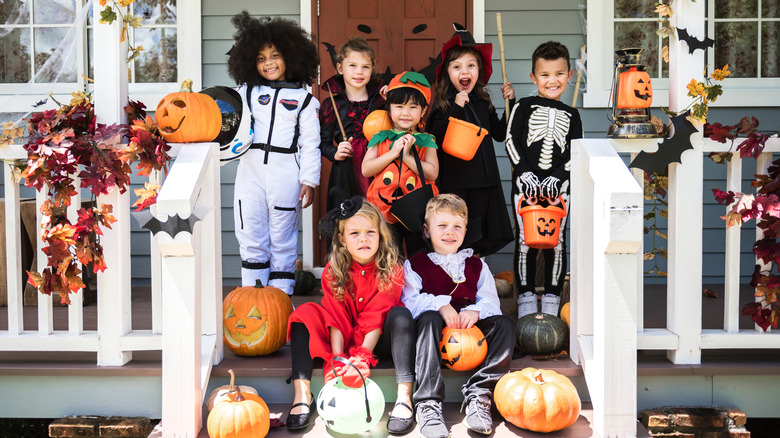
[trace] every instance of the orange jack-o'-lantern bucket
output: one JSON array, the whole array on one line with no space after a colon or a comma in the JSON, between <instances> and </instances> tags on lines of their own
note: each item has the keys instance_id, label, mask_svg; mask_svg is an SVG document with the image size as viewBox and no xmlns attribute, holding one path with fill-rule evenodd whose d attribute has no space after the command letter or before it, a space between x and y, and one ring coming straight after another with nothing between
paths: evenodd
<instances>
[{"instance_id":1,"label":"orange jack-o'-lantern bucket","mask_svg":"<svg viewBox=\"0 0 780 438\"><path fill-rule=\"evenodd\" d=\"M443 150L448 154L457 158L467 161L471 160L476 153L484 137L487 135L488 131L480 126L453 117L449 117L449 122L442 145ZM469 105L466 105L472 112L477 123L479 123L479 119Z\"/></svg>"},{"instance_id":2,"label":"orange jack-o'-lantern bucket","mask_svg":"<svg viewBox=\"0 0 780 438\"><path fill-rule=\"evenodd\" d=\"M566 216L566 207L565 203L561 197L552 202L546 207L539 205L535 199L530 199L524 203L525 198L521 197L517 204L517 212L522 218L525 244L531 248L544 249L553 248L558 244L562 219Z\"/></svg>"}]
</instances>

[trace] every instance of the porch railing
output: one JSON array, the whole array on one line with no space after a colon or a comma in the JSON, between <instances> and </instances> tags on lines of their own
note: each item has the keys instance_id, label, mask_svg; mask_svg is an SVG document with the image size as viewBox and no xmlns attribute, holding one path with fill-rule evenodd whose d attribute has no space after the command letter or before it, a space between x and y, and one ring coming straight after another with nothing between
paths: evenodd
<instances>
[{"instance_id":1,"label":"porch railing","mask_svg":"<svg viewBox=\"0 0 780 438\"><path fill-rule=\"evenodd\" d=\"M11 164L26 160L26 153L19 145L0 150L0 158L3 162L6 230L6 248L7 264L8 330L0 330L0 351L60 351L97 353L97 365L121 365L131 360L133 350L162 350L162 416L164 424L163 436L197 436L202 425L201 408L212 365L222 361L222 328L221 324L222 278L219 159L217 143L175 145L172 153L176 158L152 208L157 218L162 222L175 215L185 219L195 214L200 218L189 232L179 232L172 236L162 232L152 237L152 330L131 330L130 288L117 287L111 264L97 279L98 321L97 330L84 330L83 293L72 294L68 314L68 330L53 330L52 297L38 294L38 330L24 330L22 269L21 259L20 184L13 181ZM128 262L130 253L129 224L122 224L127 235L102 240L107 250L126 255ZM115 210L129 210L129 205L127 197L113 197ZM46 256L38 249L37 270L45 269ZM81 201L76 199L68 214L74 214ZM45 194L37 194L37 208L45 199ZM40 230L40 218L37 214L36 230Z\"/></svg>"},{"instance_id":2,"label":"porch railing","mask_svg":"<svg viewBox=\"0 0 780 438\"><path fill-rule=\"evenodd\" d=\"M601 436L634 437L637 401L636 350L664 350L671 361L677 364L700 364L703 349L780 349L780 337L776 331L763 332L760 328L739 330L740 307L740 227L730 227L724 231L725 252L724 315L723 329L702 329L702 266L703 192L703 158L711 152L734 152L726 167L725 190L742 191L742 162L732 143L724 144L705 139L699 133L692 136L693 150L684 152L681 164L670 164L669 181L669 246L666 326L662 328L645 328L643 318L643 251L642 247L643 205L641 183L643 179L642 171L633 170L634 179L617 152L629 153L634 157L640 151L655 152L658 140L627 140L583 139L572 142L572 243L571 356L575 362L582 365L594 407L594 427ZM756 173L765 173L772 160L772 153L780 151L780 139L772 138L756 162ZM757 229L756 239L762 238L761 231Z\"/></svg>"}]
</instances>

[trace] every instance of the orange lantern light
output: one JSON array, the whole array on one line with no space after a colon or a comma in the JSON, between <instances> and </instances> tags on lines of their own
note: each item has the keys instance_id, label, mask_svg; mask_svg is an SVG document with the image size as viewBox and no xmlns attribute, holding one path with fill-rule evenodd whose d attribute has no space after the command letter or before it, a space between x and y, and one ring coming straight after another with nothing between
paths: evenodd
<instances>
[{"instance_id":1,"label":"orange lantern light","mask_svg":"<svg viewBox=\"0 0 780 438\"><path fill-rule=\"evenodd\" d=\"M650 121L650 113L649 108L652 104L652 88L651 79L644 65L638 62L642 48L628 48L615 51L618 58L615 68L611 97L613 110L609 117L612 122L608 130L607 137L618 138L651 138L658 137L657 129Z\"/></svg>"},{"instance_id":2,"label":"orange lantern light","mask_svg":"<svg viewBox=\"0 0 780 438\"><path fill-rule=\"evenodd\" d=\"M636 66L630 66L628 71L621 72L619 75L619 81L617 101L617 108L621 109L630 108L649 108L652 103L652 88L650 76L646 71L638 70Z\"/></svg>"}]
</instances>

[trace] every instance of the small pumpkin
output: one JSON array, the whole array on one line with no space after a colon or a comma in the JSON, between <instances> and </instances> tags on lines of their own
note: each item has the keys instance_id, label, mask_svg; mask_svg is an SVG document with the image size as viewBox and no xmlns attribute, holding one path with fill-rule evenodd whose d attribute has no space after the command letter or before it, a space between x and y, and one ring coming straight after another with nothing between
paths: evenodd
<instances>
[{"instance_id":1,"label":"small pumpkin","mask_svg":"<svg viewBox=\"0 0 780 438\"><path fill-rule=\"evenodd\" d=\"M560 317L564 323L568 326L570 326L570 302L566 302L562 307L560 311Z\"/></svg>"},{"instance_id":2,"label":"small pumpkin","mask_svg":"<svg viewBox=\"0 0 780 438\"><path fill-rule=\"evenodd\" d=\"M628 108L649 108L652 104L652 87L650 75L645 71L639 70L635 67L629 67L628 71L620 72L618 80L618 87L617 108L621 109Z\"/></svg>"},{"instance_id":3,"label":"small pumpkin","mask_svg":"<svg viewBox=\"0 0 780 438\"><path fill-rule=\"evenodd\" d=\"M229 399L229 394L235 390L236 386L234 385L235 377L234 371L231 369L228 371L230 375L230 385L223 385L214 389L207 400L206 405L208 410L211 411L216 404ZM257 395L257 391L253 387L245 385L239 385L242 394L246 397L247 394Z\"/></svg>"},{"instance_id":4,"label":"small pumpkin","mask_svg":"<svg viewBox=\"0 0 780 438\"><path fill-rule=\"evenodd\" d=\"M501 279L509 282L511 286L512 285L514 280L514 276L513 271L503 271L493 276L497 279Z\"/></svg>"},{"instance_id":5,"label":"small pumpkin","mask_svg":"<svg viewBox=\"0 0 780 438\"><path fill-rule=\"evenodd\" d=\"M228 294L223 301L223 334L225 346L237 355L248 356L260 356L270 354L276 351L286 343L288 319L292 312L292 304L289 296L278 288L264 286L258 281L256 286L240 287L235 289Z\"/></svg>"},{"instance_id":6,"label":"small pumpkin","mask_svg":"<svg viewBox=\"0 0 780 438\"><path fill-rule=\"evenodd\" d=\"M270 412L265 402L259 396L250 394L243 394L238 386L228 396L226 400L216 404L209 414L207 421L207 430L210 438L261 438L266 436L270 428Z\"/></svg>"},{"instance_id":7,"label":"small pumpkin","mask_svg":"<svg viewBox=\"0 0 780 438\"><path fill-rule=\"evenodd\" d=\"M296 269L294 273L295 281L293 293L295 296L308 295L314 290L317 285L317 280L313 273L302 269L302 264L300 260L296 260Z\"/></svg>"},{"instance_id":8,"label":"small pumpkin","mask_svg":"<svg viewBox=\"0 0 780 438\"><path fill-rule=\"evenodd\" d=\"M517 346L523 353L530 354L549 354L559 352L563 347L569 331L565 323L558 317L542 313L534 313L520 318L517 322L518 333L517 342Z\"/></svg>"},{"instance_id":9,"label":"small pumpkin","mask_svg":"<svg viewBox=\"0 0 780 438\"><path fill-rule=\"evenodd\" d=\"M518 427L537 432L549 433L569 427L577 421L581 408L581 402L577 390L568 378L552 370L537 369L529 367L522 370L509 373L501 377L494 388L494 401L497 409L504 419Z\"/></svg>"},{"instance_id":10,"label":"small pumpkin","mask_svg":"<svg viewBox=\"0 0 780 438\"><path fill-rule=\"evenodd\" d=\"M474 369L483 362L487 355L487 342L485 336L477 326L473 326L467 329L456 329L445 327L442 333L442 339L440 343L441 358L442 364L451 369L458 371L464 371Z\"/></svg>"},{"instance_id":11,"label":"small pumpkin","mask_svg":"<svg viewBox=\"0 0 780 438\"><path fill-rule=\"evenodd\" d=\"M495 280L495 284L498 296L501 298L512 297L512 284L507 281L502 279L496 278Z\"/></svg>"},{"instance_id":12,"label":"small pumpkin","mask_svg":"<svg viewBox=\"0 0 780 438\"><path fill-rule=\"evenodd\" d=\"M379 131L392 129L393 126L388 113L386 110L374 110L364 119L363 126L363 132L365 137L369 140Z\"/></svg>"},{"instance_id":13,"label":"small pumpkin","mask_svg":"<svg viewBox=\"0 0 780 438\"><path fill-rule=\"evenodd\" d=\"M220 134L222 126L222 115L219 107L213 98L205 94L191 92L192 81L188 79L184 81L179 92L166 95L159 103L155 112L155 119L158 125L160 134L167 142L179 143L198 142L210 142L217 138Z\"/></svg>"}]
</instances>

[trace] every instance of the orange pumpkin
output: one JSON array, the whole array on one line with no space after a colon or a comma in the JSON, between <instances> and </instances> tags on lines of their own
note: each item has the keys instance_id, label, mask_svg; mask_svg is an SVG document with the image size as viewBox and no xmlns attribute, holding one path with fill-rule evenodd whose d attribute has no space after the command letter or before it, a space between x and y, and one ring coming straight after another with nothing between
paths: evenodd
<instances>
[{"instance_id":1,"label":"orange pumpkin","mask_svg":"<svg viewBox=\"0 0 780 438\"><path fill-rule=\"evenodd\" d=\"M234 385L235 377L234 371L231 369L228 371L230 375L230 385L223 385L214 389L207 400L206 405L208 410L211 411L215 405L229 399L231 393L235 391L237 385ZM245 385L239 385L238 387L245 398L248 394L257 395L257 391L252 387Z\"/></svg>"},{"instance_id":2,"label":"orange pumpkin","mask_svg":"<svg viewBox=\"0 0 780 438\"><path fill-rule=\"evenodd\" d=\"M497 382L494 392L494 400L497 409L504 419L518 427L533 431L546 433L561 430L574 424L579 416L581 408L581 402L576 389L568 378L550 370L538 370L530 367L522 370L506 374Z\"/></svg>"},{"instance_id":3,"label":"orange pumpkin","mask_svg":"<svg viewBox=\"0 0 780 438\"><path fill-rule=\"evenodd\" d=\"M570 326L570 302L566 302L562 307L560 311L560 318L568 325L566 326Z\"/></svg>"},{"instance_id":4,"label":"orange pumpkin","mask_svg":"<svg viewBox=\"0 0 780 438\"><path fill-rule=\"evenodd\" d=\"M155 112L155 117L161 136L168 142L178 143L199 142L211 142L220 134L222 125L222 117L221 112L215 100L210 96L199 93L193 93L191 88L192 80L185 80L180 92L168 94L159 102Z\"/></svg>"},{"instance_id":5,"label":"orange pumpkin","mask_svg":"<svg viewBox=\"0 0 780 438\"><path fill-rule=\"evenodd\" d=\"M286 343L288 317L292 314L292 304L288 295L279 289L272 287L264 287L258 280L258 285L254 287L244 287L236 288L227 295L223 301L223 333L225 346L236 354L246 356L259 356L274 353Z\"/></svg>"},{"instance_id":6,"label":"orange pumpkin","mask_svg":"<svg viewBox=\"0 0 780 438\"><path fill-rule=\"evenodd\" d=\"M388 113L386 110L376 110L367 115L363 123L363 131L365 138L369 140L378 132L384 130L390 130L393 126Z\"/></svg>"},{"instance_id":7,"label":"orange pumpkin","mask_svg":"<svg viewBox=\"0 0 780 438\"><path fill-rule=\"evenodd\" d=\"M270 412L265 402L259 396L241 393L240 389L236 387L235 392L231 392L228 399L220 403L216 404L208 416L207 423L207 430L210 438L261 438L266 436L270 428Z\"/></svg>"},{"instance_id":8,"label":"orange pumpkin","mask_svg":"<svg viewBox=\"0 0 780 438\"><path fill-rule=\"evenodd\" d=\"M628 108L649 108L652 104L652 88L650 76L646 71L639 70L635 67L630 67L628 71L621 72L619 76L617 107L621 109Z\"/></svg>"},{"instance_id":9,"label":"orange pumpkin","mask_svg":"<svg viewBox=\"0 0 780 438\"><path fill-rule=\"evenodd\" d=\"M442 363L449 368L458 371L464 371L473 369L482 363L486 357L487 353L487 342L485 336L478 327L474 326L468 329L455 329L447 327L443 328L442 339L440 344L441 358Z\"/></svg>"},{"instance_id":10,"label":"orange pumpkin","mask_svg":"<svg viewBox=\"0 0 780 438\"><path fill-rule=\"evenodd\" d=\"M376 175L367 190L366 198L381 211L388 223L397 223L398 219L389 213L391 205L397 200L415 189L422 187L421 178L400 160L396 159ZM379 148L378 157L388 152L392 141L387 140L375 145ZM424 161L427 147L419 147L418 152L420 159ZM433 196L440 194L434 181L427 180L428 184L432 184Z\"/></svg>"},{"instance_id":11,"label":"orange pumpkin","mask_svg":"<svg viewBox=\"0 0 780 438\"><path fill-rule=\"evenodd\" d=\"M499 273L494 276L495 278L504 280L510 283L510 285L513 284L514 277L513 272L514 271L504 271Z\"/></svg>"}]
</instances>

